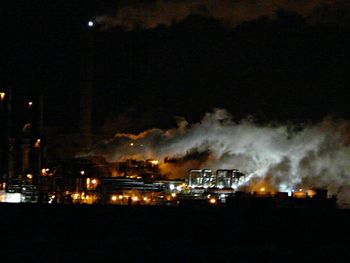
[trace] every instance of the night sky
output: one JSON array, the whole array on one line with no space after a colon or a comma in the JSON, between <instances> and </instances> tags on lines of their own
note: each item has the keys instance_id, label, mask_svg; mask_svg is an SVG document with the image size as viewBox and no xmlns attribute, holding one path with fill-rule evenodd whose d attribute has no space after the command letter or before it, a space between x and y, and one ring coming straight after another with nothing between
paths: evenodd
<instances>
[{"instance_id":1,"label":"night sky","mask_svg":"<svg viewBox=\"0 0 350 263\"><path fill-rule=\"evenodd\" d=\"M195 12L169 25L157 25L151 28L141 24L132 29L118 26L107 29L95 29L95 82L93 114L95 131L137 132L154 127L167 128L176 126L176 116L183 116L190 122L198 121L207 112L215 108L226 108L236 121L251 115L260 122L281 121L291 121L295 122L318 121L329 115L350 119L349 91L350 75L348 69L350 65L348 9L342 6L311 21L301 12L297 13L290 10L276 10L273 17L265 16L239 21L233 25L217 17ZM112 15L122 6L139 5L141 1L102 1L1 1L1 87L12 87L18 103L28 97L43 93L45 97L45 125L58 126L74 132L79 126L79 86L82 51L88 35L87 21L92 17L108 14ZM22 111L18 105L17 115Z\"/></svg>"}]
</instances>

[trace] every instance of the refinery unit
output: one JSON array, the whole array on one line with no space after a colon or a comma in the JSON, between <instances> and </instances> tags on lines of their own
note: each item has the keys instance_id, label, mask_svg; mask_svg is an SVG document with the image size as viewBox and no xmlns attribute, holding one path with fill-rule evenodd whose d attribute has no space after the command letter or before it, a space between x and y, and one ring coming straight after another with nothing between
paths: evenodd
<instances>
[{"instance_id":1,"label":"refinery unit","mask_svg":"<svg viewBox=\"0 0 350 263\"><path fill-rule=\"evenodd\" d=\"M236 169L219 169L215 171L208 169L190 169L184 179L170 180L160 173L158 160L128 160L121 162L108 163L102 158L78 158L56 167L42 168L39 183L34 184L30 177L22 181L15 181L10 184L2 183L0 193L0 202L79 204L139 205L165 205L169 206L194 205L225 206L237 209L242 208L298 208L321 207L328 208L336 206L336 196L328 197L325 189L299 189L290 193L286 192L270 191L266 187L261 187L253 191L240 189L239 185L244 184L246 178L245 174Z\"/></svg>"}]
</instances>

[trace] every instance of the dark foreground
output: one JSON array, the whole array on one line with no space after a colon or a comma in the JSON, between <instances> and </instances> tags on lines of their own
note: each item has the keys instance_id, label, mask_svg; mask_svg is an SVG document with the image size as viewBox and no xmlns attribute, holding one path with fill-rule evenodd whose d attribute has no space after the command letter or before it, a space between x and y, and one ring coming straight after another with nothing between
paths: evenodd
<instances>
[{"instance_id":1,"label":"dark foreground","mask_svg":"<svg viewBox=\"0 0 350 263\"><path fill-rule=\"evenodd\" d=\"M336 262L343 259L348 259L350 255L350 210L345 210L265 209L257 210L235 210L222 207L162 207L58 205L18 204L0 204L1 244L0 262L18 261L53 262L150 262L298 262L310 262L325 261Z\"/></svg>"}]
</instances>

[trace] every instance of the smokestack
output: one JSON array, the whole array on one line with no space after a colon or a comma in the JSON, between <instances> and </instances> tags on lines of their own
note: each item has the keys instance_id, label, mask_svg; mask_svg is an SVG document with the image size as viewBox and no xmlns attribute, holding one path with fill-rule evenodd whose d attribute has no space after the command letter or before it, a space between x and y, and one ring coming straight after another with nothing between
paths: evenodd
<instances>
[{"instance_id":1,"label":"smokestack","mask_svg":"<svg viewBox=\"0 0 350 263\"><path fill-rule=\"evenodd\" d=\"M15 138L13 137L12 124L12 89L11 86L8 90L8 102L7 106L8 114L8 179L10 180L14 179L15 163L14 164L15 156Z\"/></svg>"},{"instance_id":2,"label":"smokestack","mask_svg":"<svg viewBox=\"0 0 350 263\"><path fill-rule=\"evenodd\" d=\"M91 147L92 139L92 101L94 82L94 21L89 21L87 25L88 29L88 37L86 45L83 51L82 58L81 72L80 101L80 132L82 136L83 149L88 149Z\"/></svg>"}]
</instances>

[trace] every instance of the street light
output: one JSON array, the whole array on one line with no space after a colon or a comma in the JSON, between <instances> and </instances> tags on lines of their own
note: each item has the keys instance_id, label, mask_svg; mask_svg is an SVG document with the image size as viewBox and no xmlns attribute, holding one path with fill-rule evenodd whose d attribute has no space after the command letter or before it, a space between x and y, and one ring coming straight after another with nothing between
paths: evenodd
<instances>
[{"instance_id":1,"label":"street light","mask_svg":"<svg viewBox=\"0 0 350 263\"><path fill-rule=\"evenodd\" d=\"M6 96L6 93L1 91L0 94L0 101L4 101Z\"/></svg>"},{"instance_id":2,"label":"street light","mask_svg":"<svg viewBox=\"0 0 350 263\"><path fill-rule=\"evenodd\" d=\"M94 27L95 24L94 21L90 20L89 22L88 20L88 26L90 27Z\"/></svg>"},{"instance_id":3,"label":"street light","mask_svg":"<svg viewBox=\"0 0 350 263\"><path fill-rule=\"evenodd\" d=\"M33 104L33 101L29 101L27 105L28 105L28 108L32 108Z\"/></svg>"}]
</instances>

